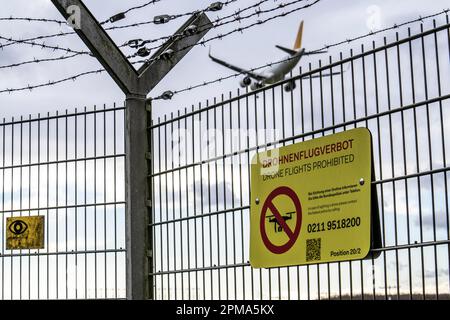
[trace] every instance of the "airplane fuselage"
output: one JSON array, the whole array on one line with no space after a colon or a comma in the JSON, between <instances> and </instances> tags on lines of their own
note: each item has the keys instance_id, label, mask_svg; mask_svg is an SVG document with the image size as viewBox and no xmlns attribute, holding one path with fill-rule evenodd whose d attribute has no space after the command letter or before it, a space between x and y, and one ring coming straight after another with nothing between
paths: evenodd
<instances>
[{"instance_id":1,"label":"airplane fuselage","mask_svg":"<svg viewBox=\"0 0 450 320\"><path fill-rule=\"evenodd\" d=\"M263 73L266 78L263 82L266 84L273 84L280 81L284 80L286 75L293 70L293 69L298 63L301 59L305 51L304 48L292 56L288 56L284 59L282 59L287 61L279 63L268 69Z\"/></svg>"},{"instance_id":2,"label":"airplane fuselage","mask_svg":"<svg viewBox=\"0 0 450 320\"><path fill-rule=\"evenodd\" d=\"M244 76L240 81L240 85L242 88L246 87L250 87L250 90L257 90L267 85L271 85L281 81L285 80L286 75L290 73L301 60L302 56L310 54L302 47L303 21L300 24L295 42L292 49L278 45L276 47L289 54L285 59L270 66L261 72L257 72L254 70L247 70L215 57L211 53L211 49L210 47L209 57L215 62L234 71L244 75ZM285 91L290 92L296 87L295 80L291 80L283 86Z\"/></svg>"}]
</instances>

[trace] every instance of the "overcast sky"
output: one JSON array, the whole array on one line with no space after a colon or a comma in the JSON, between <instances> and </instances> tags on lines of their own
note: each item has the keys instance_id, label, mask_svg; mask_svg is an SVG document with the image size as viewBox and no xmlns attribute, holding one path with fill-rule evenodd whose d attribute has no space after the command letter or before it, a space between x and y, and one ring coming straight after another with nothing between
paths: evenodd
<instances>
[{"instance_id":1,"label":"overcast sky","mask_svg":"<svg viewBox=\"0 0 450 320\"><path fill-rule=\"evenodd\" d=\"M317 49L324 45L369 32L369 26L374 24L381 28L439 11L449 6L447 0L420 1L416 0L343 0L337 1L323 0L313 7L271 21L265 24L211 43L213 52L218 56L240 66L251 68L281 59L285 55L273 46L279 44L292 47L299 22L305 20L304 46L308 49ZM125 96L106 73L88 76L56 86L10 94L6 93L0 94L1 116L6 117L42 113L50 111L79 108L114 103L122 104ZM61 79L82 72L102 68L95 59L88 56L81 56L63 61L35 64L9 69L0 69L0 89L20 87ZM210 61L207 47L198 46L193 49L149 95L157 96L166 90L176 90L231 74L231 71ZM159 101L154 103L154 117L203 103L208 99L238 89L238 80L232 79L218 84L177 95L170 101ZM207 7L213 0L182 1L176 0L163 0L158 3L128 14L126 19L115 24L120 25L150 20L157 14L177 14ZM62 18L49 0L20 0L12 1L0 0L1 6L0 17ZM69 31L69 27L49 23L0 21L0 35L5 37L24 38L55 33L62 31ZM152 25L109 32L118 45L135 38L152 39L173 33L187 18L183 17L164 25ZM0 66L37 58L59 57L65 53L23 45L15 45L0 51ZM98 19L103 21L116 13L147 1L93 0L84 1ZM45 40L46 44L81 50L87 49L76 35ZM260 0L239 0L218 13L208 13L211 19L228 14L255 3ZM238 23L233 24L208 32L206 38L238 28ZM293 0L268 0L260 9L266 9L280 3L288 3ZM242 21L241 26L248 25L258 19L264 19L282 11ZM304 5L300 3L285 9L295 8ZM336 51L330 51L331 56L336 56ZM312 61L317 64L317 55ZM329 59L326 54L322 59ZM134 51L126 51L128 55ZM308 62L303 60L300 65Z\"/></svg>"}]
</instances>

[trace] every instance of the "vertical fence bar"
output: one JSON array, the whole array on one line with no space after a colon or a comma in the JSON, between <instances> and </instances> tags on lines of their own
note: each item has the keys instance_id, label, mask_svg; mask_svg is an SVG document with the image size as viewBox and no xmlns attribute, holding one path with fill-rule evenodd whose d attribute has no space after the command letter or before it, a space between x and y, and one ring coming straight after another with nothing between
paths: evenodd
<instances>
[{"instance_id":1,"label":"vertical fence bar","mask_svg":"<svg viewBox=\"0 0 450 320\"><path fill-rule=\"evenodd\" d=\"M425 49L425 37L422 36L421 39L422 56L423 68L424 88L425 94L425 98L427 101L429 97L428 80L428 76L427 59ZM431 138L430 105L426 104L427 129L429 152L429 162L430 170L433 170L434 167L433 162L433 154ZM434 180L434 176L432 173L430 176L431 193L432 201L431 200L432 208L432 213L433 235L433 241L436 241L436 228L435 203ZM435 292L437 298L439 295L438 275L437 258L437 247L435 244L433 247L434 258L435 276ZM423 25L424 24L420 24L420 29L422 33L424 32Z\"/></svg>"},{"instance_id":2,"label":"vertical fence bar","mask_svg":"<svg viewBox=\"0 0 450 320\"><path fill-rule=\"evenodd\" d=\"M239 160L234 156L231 160L231 207L235 208L236 203L235 202L235 181L234 177L235 171L234 172L235 166L235 162L237 161L239 166L241 165ZM233 229L232 227L233 243L233 263L235 266L237 262L236 257L236 221L235 217L236 213L235 210L232 214L232 221ZM232 102L230 102L229 107L230 111L229 111L230 135L230 153L237 149L233 148L233 141L234 133L232 111ZM234 286L233 284L234 292L234 299L237 299L237 268L234 266L233 271ZM232 96L232 92L230 90L228 99L231 100ZM241 133L237 127L237 130L239 136Z\"/></svg>"},{"instance_id":3,"label":"vertical fence bar","mask_svg":"<svg viewBox=\"0 0 450 320\"><path fill-rule=\"evenodd\" d=\"M107 299L108 297L108 286L107 277L108 273L107 252L106 254L107 246L107 207L106 205L107 201L106 178L106 172L107 160L105 157L103 160L103 200L105 204L103 207L104 212L103 213L103 231L104 251L105 249L104 258L104 298ZM106 143L107 145L106 138L106 106L104 103L103 108L104 112L102 113L103 123L103 156L106 156ZM78 214L78 210L76 210L75 219L77 219ZM74 259L77 266L77 254ZM77 220L75 220L75 221L75 225L77 229ZM76 239L78 238L76 231L75 233ZM77 247L77 239L75 243ZM77 119L77 117L74 118Z\"/></svg>"},{"instance_id":4,"label":"vertical fence bar","mask_svg":"<svg viewBox=\"0 0 450 320\"><path fill-rule=\"evenodd\" d=\"M46 146L47 152L46 156L47 162L46 169L47 173L46 178L46 203L47 207L50 207L50 200L49 196L50 188L50 174L49 176L50 166L49 164L50 160L50 145L49 147L50 141L50 111L47 114L47 139ZM46 260L47 260L46 271L46 294L48 300L49 298L50 291L49 288L49 265L50 257L51 256L47 255ZM48 251L50 242L49 241L50 220L49 218L50 214L50 210L47 210L46 218L47 224L46 222L45 226L47 237L46 236L47 249L47 253ZM19 180L22 181L22 179Z\"/></svg>"},{"instance_id":5,"label":"vertical fence bar","mask_svg":"<svg viewBox=\"0 0 450 320\"><path fill-rule=\"evenodd\" d=\"M194 137L194 131L193 127L191 133L188 129L187 117L184 117L184 142L183 149L185 157L184 158L185 165L189 164L188 163L188 141L189 133ZM185 186L186 190L186 216L190 216L189 185L189 168L186 168L185 173L185 182L186 182ZM187 241L188 239L187 248L187 261L188 269L191 268L191 253L190 248L191 248L190 225L190 221L187 221L186 225L187 229ZM191 300L191 276L192 272L188 272L187 276L188 280L188 300ZM184 114L188 113L187 112L187 108L184 108ZM195 291L199 290L198 289L196 284ZM193 213L195 216L195 211Z\"/></svg>"},{"instance_id":6,"label":"vertical fence bar","mask_svg":"<svg viewBox=\"0 0 450 320\"><path fill-rule=\"evenodd\" d=\"M37 144L37 159L38 163L40 163L41 155L41 151L40 147L41 143L41 136L40 131L41 125L41 121L38 121L37 125L37 137L38 141ZM36 256L37 264L37 299L41 298L40 297L40 255ZM40 192L40 171L41 167L42 166L38 165L38 171L37 184L38 188L37 195L37 206L40 207L40 202L41 204L40 197L41 193ZM41 118L40 113L38 115L38 120ZM66 134L66 140L67 138L67 132ZM66 112L67 114L67 109ZM67 142L66 145L67 147ZM66 158L67 160L67 155Z\"/></svg>"},{"instance_id":7,"label":"vertical fence bar","mask_svg":"<svg viewBox=\"0 0 450 320\"><path fill-rule=\"evenodd\" d=\"M397 61L398 69L399 97L400 105L403 106L404 104L403 85L403 81L401 63L400 45L396 45ZM405 135L406 137L405 126L405 115L403 110L400 115L401 119L402 144L403 164L403 170L404 174L407 174L407 163L406 142ZM410 223L409 219L410 213L409 209L408 200L409 192L407 180L405 178L404 185L407 205L406 206L406 213L407 235L407 244L411 243L410 234ZM412 300L412 283L411 260L411 250L412 249L408 248L408 269L409 291L409 296ZM399 42L399 34L400 33L396 32L396 41Z\"/></svg>"},{"instance_id":8,"label":"vertical fence bar","mask_svg":"<svg viewBox=\"0 0 450 320\"><path fill-rule=\"evenodd\" d=\"M440 65L439 52L437 34L435 31L434 36L434 47L436 58L436 71L438 95L442 97L442 89ZM442 165L445 166L447 165L445 149L445 133L443 111L443 106L442 101L439 101L439 111L440 127L440 131L442 139ZM449 206L448 197L446 196L445 201L447 239L450 240L450 225L449 212L448 210ZM449 194L448 193L448 187L447 174L444 174L444 189L445 195ZM447 40L450 53L450 29L447 29ZM448 246L448 260L450 260L450 246ZM448 271L449 279L449 295L450 293L450 270ZM436 20L433 20L433 26L436 30ZM447 22L448 24L448 16L446 16ZM435 271L439 274L438 270ZM438 280L436 284L438 285ZM439 300L439 295L437 297Z\"/></svg>"},{"instance_id":9,"label":"vertical fence bar","mask_svg":"<svg viewBox=\"0 0 450 320\"><path fill-rule=\"evenodd\" d=\"M385 63L386 83L386 87L387 105L389 111L392 107L391 100L390 78L389 65L389 60L388 49L385 49L384 52ZM392 120L392 116L389 114L388 119L389 123L388 128L389 135L390 155L391 176L395 178L395 166L393 140ZM393 212L395 236L395 246L399 245L398 244L397 231L398 231L397 224L397 212L396 189L396 181L392 182L393 196L393 204L394 212ZM398 250L395 250L396 259L395 259L397 267L396 266L397 297L397 301L399 298L399 283L398 260ZM387 46L387 37L383 37L384 45Z\"/></svg>"},{"instance_id":10,"label":"vertical fence bar","mask_svg":"<svg viewBox=\"0 0 450 320\"><path fill-rule=\"evenodd\" d=\"M2 230L5 230L5 220L4 216L5 206L5 171L3 168L2 173L2 211L3 209L2 216ZM5 127L6 129L5 122L5 118L3 118L2 131L2 166L5 167ZM5 267L4 258L2 258L2 292L2 299L5 299ZM2 254L4 254L5 250L5 233L2 232L2 245L1 243L2 250Z\"/></svg>"},{"instance_id":11,"label":"vertical fence bar","mask_svg":"<svg viewBox=\"0 0 450 320\"><path fill-rule=\"evenodd\" d=\"M164 191L165 203L165 207L166 221L170 220L169 219L168 186L168 176L170 173L164 174L164 182L165 186ZM167 271L170 270L170 251L169 232L169 225L166 225L166 263ZM168 168L168 156L167 143L168 145L167 138L167 123L164 127L164 167L166 171ZM171 299L170 294L170 274L167 274L167 296L169 300ZM164 116L164 121L167 121L167 115Z\"/></svg>"},{"instance_id":12,"label":"vertical fence bar","mask_svg":"<svg viewBox=\"0 0 450 320\"><path fill-rule=\"evenodd\" d=\"M245 101L246 123L246 127L247 133L250 129L250 125L249 102L249 96L246 96ZM242 233L242 263L246 262L245 261L245 257L244 252L245 252L244 245L244 229L243 215L242 217L241 225L242 229L241 231ZM247 152L247 157L246 161L247 165L247 171L249 175L250 173L250 154L251 153ZM253 270L251 270L250 285L249 283L250 288L251 286L252 294L251 296L253 300ZM246 136L246 145L249 150L250 147L250 136L248 133ZM250 179L247 179L248 190L250 190ZM245 289L244 287L243 297L245 300L246 293ZM247 200L251 201L250 195L249 194ZM245 273L245 266L243 269L243 273Z\"/></svg>"},{"instance_id":13,"label":"vertical fence bar","mask_svg":"<svg viewBox=\"0 0 450 320\"><path fill-rule=\"evenodd\" d=\"M258 96L254 94L254 114L255 140L256 152L259 152L259 144L258 125L258 121L257 102ZM249 179L248 177L249 185L249 193L248 191L249 199L248 197L250 206L251 204L251 198L250 194L251 186L250 178L251 174L251 158L249 158L248 161L248 171ZM254 271L252 267L251 269L252 281L252 300L255 300L255 296L254 292L255 288L254 281ZM261 271L260 269L259 272Z\"/></svg>"},{"instance_id":14,"label":"vertical fence bar","mask_svg":"<svg viewBox=\"0 0 450 320\"><path fill-rule=\"evenodd\" d=\"M14 299L14 288L13 284L14 276L13 270L14 270L13 264L14 266L14 258L15 257L11 256L10 263L10 285L11 299ZM10 188L11 192L10 197L10 207L12 211L15 208L13 207L14 201L14 191L13 193L14 187L14 168L12 168L11 171L11 177ZM14 164L14 117L12 118L11 131L11 166L15 165ZM14 213L12 213L12 216L14 216Z\"/></svg>"},{"instance_id":15,"label":"vertical fence bar","mask_svg":"<svg viewBox=\"0 0 450 320\"><path fill-rule=\"evenodd\" d=\"M179 269L184 269L184 249L183 244L184 246L183 229L183 220L179 224L180 231L179 234L179 238L178 242L180 247L180 264L181 268ZM180 120L177 120L177 134L176 149L172 148L172 154L175 154L175 150L177 150L177 164L180 168L181 164L181 155L180 146L181 142L180 133L181 128L180 127ZM182 170L178 170L178 188L177 186L178 194L178 199L177 199L179 207L179 219L183 218L182 217L182 196L183 190L182 192L181 174ZM184 292L184 285L185 273L180 273L181 281L181 299L185 301ZM180 116L180 110L177 111L177 118L181 117ZM172 141L176 138L172 137ZM174 236L175 238L175 231Z\"/></svg>"},{"instance_id":16,"label":"vertical fence bar","mask_svg":"<svg viewBox=\"0 0 450 320\"><path fill-rule=\"evenodd\" d=\"M419 146L417 112L414 108L414 125L415 139L416 161L416 168L417 172L421 171L420 167L419 154ZM420 238L420 242L423 242L423 232L422 228L423 224L422 215L422 207L421 184L420 177L417 177L417 183L419 207L419 220ZM411 73L411 79L413 103L417 102L416 101L416 88L414 76L413 56L412 43L413 42L409 42L410 65ZM423 253L423 246L420 249L421 264L422 292L422 298L425 299L425 271ZM411 36L411 30L412 29L408 28L408 35Z\"/></svg>"},{"instance_id":17,"label":"vertical fence bar","mask_svg":"<svg viewBox=\"0 0 450 320\"><path fill-rule=\"evenodd\" d=\"M31 115L29 115L29 129L28 133L29 145L29 155L28 159L30 164L32 161L32 141L31 143L32 133L31 135L32 130ZM31 301L31 295L31 256L29 256L28 259L28 296ZM28 208L31 208L31 176L32 168L30 165L28 171L29 175L28 188ZM31 214L31 210L27 212L29 217ZM32 250L28 250L29 255L31 251Z\"/></svg>"},{"instance_id":18,"label":"vertical fence bar","mask_svg":"<svg viewBox=\"0 0 450 320\"><path fill-rule=\"evenodd\" d=\"M199 266L198 261L198 241L197 226L198 222L195 218L194 225L194 257L195 257L194 261L195 269L196 269L195 274L195 299L198 300L199 298L199 284L198 279L199 275L197 270ZM192 179L193 187L193 214L197 216L197 195L196 182L195 175L196 169L194 166L192 169L193 175ZM195 118L193 115L191 124L192 132L192 146L193 150L192 155L192 163L196 162L195 161L195 139L196 135L195 126ZM191 106L191 112L195 111L194 105Z\"/></svg>"},{"instance_id":19,"label":"vertical fence bar","mask_svg":"<svg viewBox=\"0 0 450 320\"><path fill-rule=\"evenodd\" d=\"M170 168L173 169L175 166L175 155L173 151L174 134L173 125L173 111L170 114L170 144L171 164ZM176 226L177 222L172 224L173 240L173 269L177 269L177 251L176 230ZM171 182L172 196L171 194L172 202L172 218L174 221L176 212L175 205L175 182L174 178L175 174L176 173L172 172L170 174L171 178ZM174 297L177 301L177 278L178 274L174 274ZM167 207L169 207L169 203L167 203ZM167 269L170 270L170 265Z\"/></svg>"},{"instance_id":20,"label":"vertical fence bar","mask_svg":"<svg viewBox=\"0 0 450 320\"><path fill-rule=\"evenodd\" d=\"M22 179L23 159L22 155L23 145L23 116L21 116L20 121L20 147L19 145L20 150L19 155L20 159L19 178L20 184L21 186L23 182ZM23 299L22 294L22 250L20 250L19 265L19 299L21 300ZM22 196L22 188L20 188L19 195L19 200L20 216L24 215L23 214L22 209L23 209ZM47 291L48 293L48 288Z\"/></svg>"}]
</instances>

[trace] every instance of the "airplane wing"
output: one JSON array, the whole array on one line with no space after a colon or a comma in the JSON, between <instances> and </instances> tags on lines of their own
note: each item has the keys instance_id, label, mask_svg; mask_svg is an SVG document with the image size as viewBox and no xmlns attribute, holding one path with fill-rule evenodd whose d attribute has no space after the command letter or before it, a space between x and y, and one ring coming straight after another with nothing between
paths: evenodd
<instances>
[{"instance_id":1,"label":"airplane wing","mask_svg":"<svg viewBox=\"0 0 450 320\"><path fill-rule=\"evenodd\" d=\"M245 74L258 81L261 81L267 79L266 77L260 74L247 70L241 68L228 63L229 62L224 61L213 56L212 57L211 51L210 49L209 56L212 60L213 61L234 71Z\"/></svg>"},{"instance_id":2,"label":"airplane wing","mask_svg":"<svg viewBox=\"0 0 450 320\"><path fill-rule=\"evenodd\" d=\"M304 52L303 56L304 55L308 55L323 54L328 52L323 50L320 50L316 51Z\"/></svg>"},{"instance_id":3,"label":"airplane wing","mask_svg":"<svg viewBox=\"0 0 450 320\"><path fill-rule=\"evenodd\" d=\"M312 79L318 78L329 77L337 75L339 75L342 73L340 72L331 72L333 73L328 73L320 75L309 76L305 76L301 79L307 79L314 78Z\"/></svg>"}]
</instances>

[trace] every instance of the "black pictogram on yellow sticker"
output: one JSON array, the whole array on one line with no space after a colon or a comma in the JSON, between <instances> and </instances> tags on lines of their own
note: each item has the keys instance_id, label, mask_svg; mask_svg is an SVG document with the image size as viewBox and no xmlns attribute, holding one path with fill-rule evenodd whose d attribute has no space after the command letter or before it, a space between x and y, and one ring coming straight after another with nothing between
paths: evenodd
<instances>
[{"instance_id":1,"label":"black pictogram on yellow sticker","mask_svg":"<svg viewBox=\"0 0 450 320\"><path fill-rule=\"evenodd\" d=\"M28 216L26 217L13 217L7 218L6 225L6 249L9 250L32 249L44 249L44 216Z\"/></svg>"},{"instance_id":2,"label":"black pictogram on yellow sticker","mask_svg":"<svg viewBox=\"0 0 450 320\"><path fill-rule=\"evenodd\" d=\"M24 233L28 228L28 224L25 222L21 220L17 220L15 221L9 225L9 230L15 235L20 235Z\"/></svg>"},{"instance_id":3,"label":"black pictogram on yellow sticker","mask_svg":"<svg viewBox=\"0 0 450 320\"><path fill-rule=\"evenodd\" d=\"M271 192L265 201L261 211L260 226L261 238L268 250L275 254L281 254L287 252L295 243L300 233L302 212L300 201L295 192L290 187L282 186ZM269 217L269 222L274 224L274 228L275 233L284 231L288 237L288 241L282 245L277 245L273 244L266 231L266 219ZM295 208L295 212L288 212L284 217L276 207L273 202L274 199L282 195L287 196L293 203ZM291 220L294 214L297 215L295 227L293 230L287 225L286 221ZM272 213L273 216L267 216L269 209Z\"/></svg>"}]
</instances>

